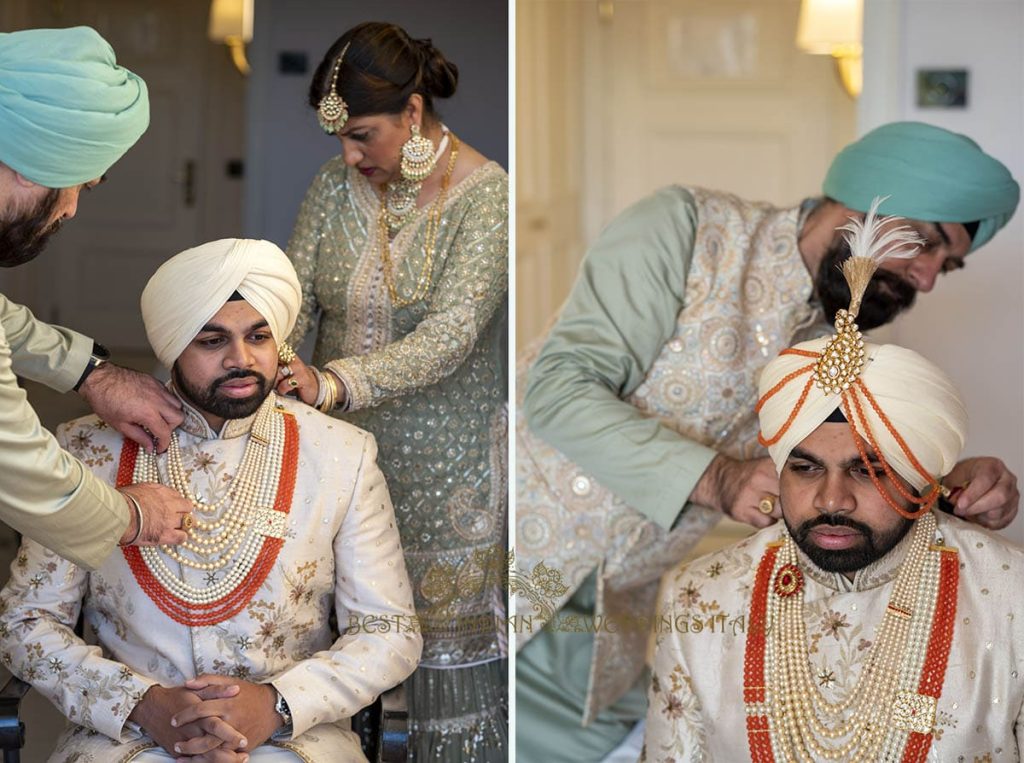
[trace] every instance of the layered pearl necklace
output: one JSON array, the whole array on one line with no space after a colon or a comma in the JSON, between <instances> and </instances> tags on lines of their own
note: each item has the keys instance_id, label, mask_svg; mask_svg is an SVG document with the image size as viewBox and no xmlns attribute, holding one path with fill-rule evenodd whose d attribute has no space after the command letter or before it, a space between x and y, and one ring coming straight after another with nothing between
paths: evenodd
<instances>
[{"instance_id":1,"label":"layered pearl necklace","mask_svg":"<svg viewBox=\"0 0 1024 763\"><path fill-rule=\"evenodd\" d=\"M122 450L119 483L157 482L169 485L192 503L197 517L188 540L179 546L131 547L123 550L139 584L163 611L179 622L191 625L212 624L227 619L244 607L266 579L283 543L296 478L298 437L294 418L276 407L276 397L272 392L255 416L239 468L224 494L218 500L206 503L192 492L184 465L177 431L173 433L166 457L167 480L161 475L157 455L140 452L127 441ZM193 585L185 580L185 568L207 573L205 585ZM215 572L231 565L218 582Z\"/></svg>"},{"instance_id":2,"label":"layered pearl necklace","mask_svg":"<svg viewBox=\"0 0 1024 763\"><path fill-rule=\"evenodd\" d=\"M783 542L770 547L762 559L753 595L745 661L744 696L751 756L753 761L898 761L919 759L917 752L927 753L952 637L958 575L957 557L954 550L932 545L937 523L931 513L917 520L881 624L857 683L843 701L833 703L824 698L815 683L809 659L804 614L803 576L798 565L796 544L788 534Z\"/></svg>"}]
</instances>

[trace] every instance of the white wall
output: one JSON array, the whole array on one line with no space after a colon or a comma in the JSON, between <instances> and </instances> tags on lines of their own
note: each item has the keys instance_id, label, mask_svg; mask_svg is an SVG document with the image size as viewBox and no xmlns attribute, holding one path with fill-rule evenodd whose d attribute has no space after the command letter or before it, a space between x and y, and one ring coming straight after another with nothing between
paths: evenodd
<instances>
[{"instance_id":1,"label":"white wall","mask_svg":"<svg viewBox=\"0 0 1024 763\"><path fill-rule=\"evenodd\" d=\"M306 100L309 83L322 55L345 30L364 21L390 21L403 27L415 38L428 37L460 69L459 87L453 99L435 101L435 108L461 139L508 168L508 0L375 0L372 4L327 0L257 0L254 39L247 52L253 69L249 86L245 235L286 245L301 199L320 165L341 150L336 138L324 134ZM306 74L282 74L276 69L281 51L306 53L308 66Z\"/></svg>"},{"instance_id":2,"label":"white wall","mask_svg":"<svg viewBox=\"0 0 1024 763\"><path fill-rule=\"evenodd\" d=\"M1024 0L867 0L865 18L865 88L860 103L860 132L892 120L921 120L968 135L1006 164L1018 182L1024 181ZM972 423L966 455L994 455L1002 458L1019 477L1024 476L1024 214L1019 208L1015 218L987 245L969 257L967 268L941 280L935 291L920 298L917 306L888 332L892 340L921 352L949 372L963 391ZM923 109L916 107L915 80L919 68L962 68L970 70L968 106L962 109ZM1019 517L1006 533L1018 542L1024 542L1024 517Z\"/></svg>"}]
</instances>

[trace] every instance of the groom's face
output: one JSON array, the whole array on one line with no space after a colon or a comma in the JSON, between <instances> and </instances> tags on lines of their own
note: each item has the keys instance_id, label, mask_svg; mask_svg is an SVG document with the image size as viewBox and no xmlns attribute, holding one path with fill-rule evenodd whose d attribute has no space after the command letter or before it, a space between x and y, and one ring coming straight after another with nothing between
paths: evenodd
<instances>
[{"instance_id":1,"label":"groom's face","mask_svg":"<svg viewBox=\"0 0 1024 763\"><path fill-rule=\"evenodd\" d=\"M911 505L900 493L912 494L914 489L897 475L898 486L886 476L875 454L867 450L868 464L864 462L847 423L823 423L791 451L780 475L780 497L784 521L795 541L814 563L826 571L851 574L885 556L904 536L913 523L893 510L879 492L869 470L869 463L883 489L905 510Z\"/></svg>"},{"instance_id":2,"label":"groom's face","mask_svg":"<svg viewBox=\"0 0 1024 763\"><path fill-rule=\"evenodd\" d=\"M211 420L242 418L255 412L271 391L277 372L277 346L266 321L253 307L243 300L229 301L207 322L178 358L173 369L174 380L181 393Z\"/></svg>"}]
</instances>

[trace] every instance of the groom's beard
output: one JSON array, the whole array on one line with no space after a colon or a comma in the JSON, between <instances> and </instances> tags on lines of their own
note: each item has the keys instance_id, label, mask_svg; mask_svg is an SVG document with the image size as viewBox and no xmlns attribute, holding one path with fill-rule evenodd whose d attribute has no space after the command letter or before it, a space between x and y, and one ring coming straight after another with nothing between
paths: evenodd
<instances>
[{"instance_id":1,"label":"groom's beard","mask_svg":"<svg viewBox=\"0 0 1024 763\"><path fill-rule=\"evenodd\" d=\"M224 419L235 419L244 418L256 412L272 390L274 379L269 380L257 371L234 370L215 380L205 388L196 387L183 377L176 363L172 368L172 377L179 392L200 411L208 413ZM255 393L245 398L232 398L221 394L219 388L223 383L237 378L256 379L259 388Z\"/></svg>"},{"instance_id":2,"label":"groom's beard","mask_svg":"<svg viewBox=\"0 0 1024 763\"><path fill-rule=\"evenodd\" d=\"M26 212L16 213L7 218L0 219L0 267L14 267L30 261L43 251L49 239L61 226L62 219L52 220L53 214L58 202L60 193L60 189L49 189L48 193L38 202L35 208Z\"/></svg>"},{"instance_id":3,"label":"groom's beard","mask_svg":"<svg viewBox=\"0 0 1024 763\"><path fill-rule=\"evenodd\" d=\"M903 538L914 524L912 520L906 519L890 531L877 533L868 525L839 514L825 514L806 521L796 527L792 527L784 514L784 521L789 532L798 546L816 566L827 572L849 573L862 569L888 554ZM862 540L858 545L842 550L830 550L819 547L808 539L811 530L820 526L847 527L859 532Z\"/></svg>"}]
</instances>

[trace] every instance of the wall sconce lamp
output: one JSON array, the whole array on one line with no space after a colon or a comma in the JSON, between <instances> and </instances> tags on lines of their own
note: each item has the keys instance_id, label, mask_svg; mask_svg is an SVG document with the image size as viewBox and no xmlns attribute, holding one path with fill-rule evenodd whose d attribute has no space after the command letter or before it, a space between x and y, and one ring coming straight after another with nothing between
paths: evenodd
<instances>
[{"instance_id":1,"label":"wall sconce lamp","mask_svg":"<svg viewBox=\"0 0 1024 763\"><path fill-rule=\"evenodd\" d=\"M253 30L253 0L212 0L209 19L208 36L211 41L225 44L229 47L232 59L236 67L244 75L250 74L250 67L245 55L245 44L252 40Z\"/></svg>"},{"instance_id":2,"label":"wall sconce lamp","mask_svg":"<svg viewBox=\"0 0 1024 763\"><path fill-rule=\"evenodd\" d=\"M827 54L833 56L843 88L854 99L861 93L863 81L862 54L863 0L802 0L796 43L799 49L812 54Z\"/></svg>"}]
</instances>

